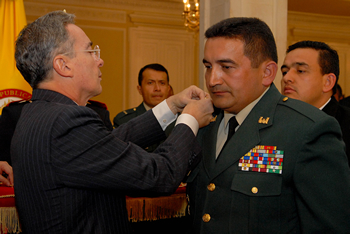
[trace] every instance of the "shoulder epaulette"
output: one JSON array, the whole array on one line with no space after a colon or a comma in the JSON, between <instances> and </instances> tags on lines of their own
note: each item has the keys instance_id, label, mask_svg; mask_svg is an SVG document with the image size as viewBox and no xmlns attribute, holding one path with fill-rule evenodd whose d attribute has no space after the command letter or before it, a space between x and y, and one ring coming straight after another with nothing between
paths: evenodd
<instances>
[{"instance_id":1,"label":"shoulder epaulette","mask_svg":"<svg viewBox=\"0 0 350 234\"><path fill-rule=\"evenodd\" d=\"M281 98L279 104L287 106L292 109L298 112L308 118L314 121L315 120L319 118L320 116L325 115L326 115L323 111L319 111L319 109L305 102L295 99L284 96L281 96Z\"/></svg>"},{"instance_id":2,"label":"shoulder epaulette","mask_svg":"<svg viewBox=\"0 0 350 234\"><path fill-rule=\"evenodd\" d=\"M120 112L114 117L113 122L115 126L118 126L122 124L127 122L135 117L136 117L138 112L136 107L134 108L128 109Z\"/></svg>"},{"instance_id":3,"label":"shoulder epaulette","mask_svg":"<svg viewBox=\"0 0 350 234\"><path fill-rule=\"evenodd\" d=\"M136 113L136 107L134 108L129 109L119 112L115 117L115 119L124 119L122 118L127 117Z\"/></svg>"},{"instance_id":4,"label":"shoulder epaulette","mask_svg":"<svg viewBox=\"0 0 350 234\"><path fill-rule=\"evenodd\" d=\"M128 109L121 112L120 111L120 115L122 113L125 115L131 114L135 112L136 111L136 107L133 108L129 109Z\"/></svg>"}]
</instances>

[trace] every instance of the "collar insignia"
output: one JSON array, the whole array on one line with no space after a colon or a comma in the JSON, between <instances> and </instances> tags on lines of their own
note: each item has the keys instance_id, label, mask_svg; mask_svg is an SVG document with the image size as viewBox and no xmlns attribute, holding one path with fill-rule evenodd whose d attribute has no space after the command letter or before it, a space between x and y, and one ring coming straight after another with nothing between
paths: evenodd
<instances>
[{"instance_id":1,"label":"collar insignia","mask_svg":"<svg viewBox=\"0 0 350 234\"><path fill-rule=\"evenodd\" d=\"M261 116L258 122L258 123L267 124L268 124L268 122L270 118L268 116L266 119L262 117Z\"/></svg>"}]
</instances>

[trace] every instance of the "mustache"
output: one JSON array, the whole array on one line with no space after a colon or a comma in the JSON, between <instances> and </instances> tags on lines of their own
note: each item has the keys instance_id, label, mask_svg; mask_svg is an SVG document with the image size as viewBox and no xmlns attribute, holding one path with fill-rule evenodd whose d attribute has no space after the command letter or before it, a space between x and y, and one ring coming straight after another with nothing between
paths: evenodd
<instances>
[{"instance_id":1,"label":"mustache","mask_svg":"<svg viewBox=\"0 0 350 234\"><path fill-rule=\"evenodd\" d=\"M215 87L210 87L209 90L211 92L231 92L231 90L227 87L223 87L213 86Z\"/></svg>"}]
</instances>

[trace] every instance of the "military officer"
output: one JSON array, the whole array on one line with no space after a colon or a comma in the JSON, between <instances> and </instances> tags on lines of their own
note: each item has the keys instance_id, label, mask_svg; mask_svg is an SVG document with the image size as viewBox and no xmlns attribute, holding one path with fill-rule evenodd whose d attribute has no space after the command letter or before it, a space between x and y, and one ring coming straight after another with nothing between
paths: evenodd
<instances>
[{"instance_id":1,"label":"military officer","mask_svg":"<svg viewBox=\"0 0 350 234\"><path fill-rule=\"evenodd\" d=\"M205 77L208 90L215 106L221 110L214 121L200 131L197 137L202 147L202 160L187 178L187 190L189 197L189 208L192 219L192 233L235 233L239 234L256 233L350 233L350 176L344 144L341 137L341 130L337 121L312 105L281 95L273 83L277 70L277 50L272 32L264 22L256 18L229 18L210 27L205 34L207 40L205 45L203 62L206 68Z\"/></svg>"},{"instance_id":2,"label":"military officer","mask_svg":"<svg viewBox=\"0 0 350 234\"><path fill-rule=\"evenodd\" d=\"M160 64L156 63L145 65L139 72L138 79L138 84L137 89L139 93L143 98L143 102L137 107L122 111L116 115L113 121L115 128L144 113L154 107L167 98L170 91L169 78L168 72L166 68ZM144 148L149 152L153 152L162 141L158 143ZM168 136L172 130L175 124L170 124L164 133Z\"/></svg>"}]
</instances>

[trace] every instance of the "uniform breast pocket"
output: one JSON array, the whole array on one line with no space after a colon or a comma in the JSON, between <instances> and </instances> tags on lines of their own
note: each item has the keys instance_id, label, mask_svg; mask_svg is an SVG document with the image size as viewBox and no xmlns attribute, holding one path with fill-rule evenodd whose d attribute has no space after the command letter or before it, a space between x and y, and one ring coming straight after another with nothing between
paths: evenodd
<instances>
[{"instance_id":1,"label":"uniform breast pocket","mask_svg":"<svg viewBox=\"0 0 350 234\"><path fill-rule=\"evenodd\" d=\"M238 173L234 176L231 186L232 198L230 220L231 218L230 226L233 230L240 226L245 230L249 230L248 233L259 233L259 230L264 230L264 233L280 233L281 229L282 212L281 203L282 175L277 174L250 172L244 172Z\"/></svg>"},{"instance_id":2,"label":"uniform breast pocket","mask_svg":"<svg viewBox=\"0 0 350 234\"><path fill-rule=\"evenodd\" d=\"M231 186L231 190L250 196L277 196L281 194L282 178L281 174L260 173L256 172L242 172L236 174L233 179Z\"/></svg>"}]
</instances>

